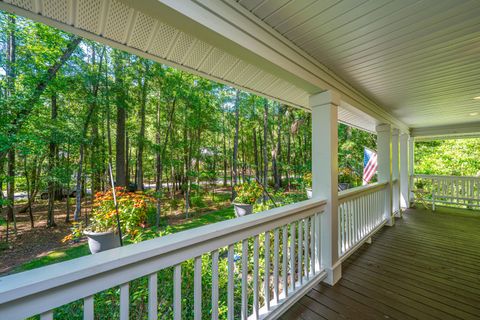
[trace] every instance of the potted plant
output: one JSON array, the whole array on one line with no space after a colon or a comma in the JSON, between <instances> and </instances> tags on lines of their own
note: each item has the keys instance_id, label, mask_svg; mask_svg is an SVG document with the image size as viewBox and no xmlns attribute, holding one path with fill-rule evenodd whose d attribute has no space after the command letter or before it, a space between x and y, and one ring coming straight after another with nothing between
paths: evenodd
<instances>
[{"instance_id":1,"label":"potted plant","mask_svg":"<svg viewBox=\"0 0 480 320\"><path fill-rule=\"evenodd\" d=\"M235 212L237 217L243 216L249 214L253 213L253 206L258 199L262 196L263 191L261 187L258 183L254 181L250 181L236 186L235 187L236 196L233 203Z\"/></svg>"},{"instance_id":2,"label":"potted plant","mask_svg":"<svg viewBox=\"0 0 480 320\"><path fill-rule=\"evenodd\" d=\"M419 180L415 182L415 188L420 191L420 190L423 191L425 187L425 182L423 180Z\"/></svg>"},{"instance_id":3,"label":"potted plant","mask_svg":"<svg viewBox=\"0 0 480 320\"><path fill-rule=\"evenodd\" d=\"M92 254L114 248L120 246L120 236L118 232L116 213L112 190L107 190L109 191L96 193L93 205L93 209L90 215L88 225L81 223L75 223L72 229L72 233L63 239L64 241L80 239L83 235L87 236L89 247ZM133 236L137 233L139 228L146 228L147 213L148 205L153 199L141 192L127 192L123 187L116 187L116 192L121 231L124 237Z\"/></svg>"},{"instance_id":4,"label":"potted plant","mask_svg":"<svg viewBox=\"0 0 480 320\"><path fill-rule=\"evenodd\" d=\"M305 173L303 177L303 181L308 199L311 199L312 197L312 174L310 173Z\"/></svg>"}]
</instances>

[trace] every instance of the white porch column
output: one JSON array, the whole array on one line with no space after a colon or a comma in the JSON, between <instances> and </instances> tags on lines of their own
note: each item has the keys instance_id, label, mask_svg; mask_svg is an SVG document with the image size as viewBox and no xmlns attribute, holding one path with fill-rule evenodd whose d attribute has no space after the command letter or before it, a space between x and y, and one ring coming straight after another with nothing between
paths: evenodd
<instances>
[{"instance_id":1,"label":"white porch column","mask_svg":"<svg viewBox=\"0 0 480 320\"><path fill-rule=\"evenodd\" d=\"M414 165L414 150L415 144L414 137L410 137L408 149L409 149L409 156L408 154L409 160L409 198L408 205L410 208L411 204L413 204L414 200L414 196L412 191L414 187L413 185Z\"/></svg>"},{"instance_id":2,"label":"white porch column","mask_svg":"<svg viewBox=\"0 0 480 320\"><path fill-rule=\"evenodd\" d=\"M400 186L401 192L400 205L403 210L409 207L409 168L408 163L409 159L408 156L408 147L409 135L403 132L400 136Z\"/></svg>"},{"instance_id":3,"label":"white porch column","mask_svg":"<svg viewBox=\"0 0 480 320\"><path fill-rule=\"evenodd\" d=\"M392 214L400 216L400 184L399 161L399 131L397 128L393 128L392 130Z\"/></svg>"},{"instance_id":4,"label":"white porch column","mask_svg":"<svg viewBox=\"0 0 480 320\"><path fill-rule=\"evenodd\" d=\"M394 226L394 219L392 215L392 160L392 132L390 124L381 124L376 127L377 135L377 140L378 182L388 182L386 200L385 218L388 219L387 226Z\"/></svg>"},{"instance_id":5,"label":"white porch column","mask_svg":"<svg viewBox=\"0 0 480 320\"><path fill-rule=\"evenodd\" d=\"M321 258L322 264L327 273L326 283L333 285L341 278L341 264L338 263L338 145L338 106L340 103L340 96L334 92L329 91L310 96L309 102L312 112L312 181L313 197L323 198L327 199L326 211L322 214L321 225Z\"/></svg>"}]
</instances>

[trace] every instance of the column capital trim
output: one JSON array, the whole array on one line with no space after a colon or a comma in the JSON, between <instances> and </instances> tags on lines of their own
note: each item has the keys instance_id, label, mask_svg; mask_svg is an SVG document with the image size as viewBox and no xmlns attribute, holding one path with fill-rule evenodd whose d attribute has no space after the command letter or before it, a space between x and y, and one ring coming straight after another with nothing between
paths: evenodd
<instances>
[{"instance_id":1,"label":"column capital trim","mask_svg":"<svg viewBox=\"0 0 480 320\"><path fill-rule=\"evenodd\" d=\"M391 132L392 127L391 124L381 124L376 126L376 132Z\"/></svg>"},{"instance_id":2,"label":"column capital trim","mask_svg":"<svg viewBox=\"0 0 480 320\"><path fill-rule=\"evenodd\" d=\"M398 136L400 132L398 128L393 128L392 131L392 135Z\"/></svg>"},{"instance_id":3,"label":"column capital trim","mask_svg":"<svg viewBox=\"0 0 480 320\"><path fill-rule=\"evenodd\" d=\"M341 96L337 92L330 90L310 95L309 100L309 104L311 108L320 107L326 105L334 105L338 107L340 104L341 100Z\"/></svg>"}]
</instances>

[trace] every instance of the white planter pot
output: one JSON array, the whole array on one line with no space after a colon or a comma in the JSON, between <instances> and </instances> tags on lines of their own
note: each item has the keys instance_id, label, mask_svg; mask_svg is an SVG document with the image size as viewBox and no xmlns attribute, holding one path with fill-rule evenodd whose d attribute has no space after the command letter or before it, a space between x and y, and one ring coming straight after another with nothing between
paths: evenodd
<instances>
[{"instance_id":1,"label":"white planter pot","mask_svg":"<svg viewBox=\"0 0 480 320\"><path fill-rule=\"evenodd\" d=\"M239 217L254 213L253 212L253 205L247 204L240 204L234 203L234 208L236 216Z\"/></svg>"},{"instance_id":2,"label":"white planter pot","mask_svg":"<svg viewBox=\"0 0 480 320\"><path fill-rule=\"evenodd\" d=\"M307 198L310 199L312 198L312 195L313 193L311 188L306 188L306 190Z\"/></svg>"},{"instance_id":3,"label":"white planter pot","mask_svg":"<svg viewBox=\"0 0 480 320\"><path fill-rule=\"evenodd\" d=\"M89 248L92 254L93 254L115 248L120 246L120 236L112 231L108 232L97 232L85 231L84 233L88 239Z\"/></svg>"}]
</instances>

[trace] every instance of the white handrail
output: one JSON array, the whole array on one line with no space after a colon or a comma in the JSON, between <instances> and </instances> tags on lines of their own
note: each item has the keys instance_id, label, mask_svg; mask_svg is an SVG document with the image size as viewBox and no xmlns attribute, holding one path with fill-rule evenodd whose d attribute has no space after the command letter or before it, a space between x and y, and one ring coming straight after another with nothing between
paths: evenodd
<instances>
[{"instance_id":1,"label":"white handrail","mask_svg":"<svg viewBox=\"0 0 480 320\"><path fill-rule=\"evenodd\" d=\"M304 239L306 249L313 241L312 248L320 248L320 214L324 209L326 200L312 199L306 201L235 219L225 221L110 250L96 254L0 278L0 319L19 319L47 312L49 316L52 309L82 298L86 306L92 303L91 298L94 294L113 287L126 284L126 292L128 292L128 282L147 275L155 276L157 271L177 265L189 259L195 258L198 264L198 259L203 254L214 252L225 246L231 247L236 243L282 227L285 230L290 223L305 227L305 235L309 229L309 239ZM312 265L307 274L303 274L302 269L298 270L298 279L303 281L302 285L290 286L285 284L289 292L282 292L281 298L271 304L270 308L260 309L264 316L269 315L285 302L297 296L295 293L310 283L305 278L318 280L320 273L319 250L316 255L312 252L315 262L304 260L305 265ZM289 236L290 241L295 241L295 234ZM280 269L276 265L275 270Z\"/></svg>"},{"instance_id":2,"label":"white handrail","mask_svg":"<svg viewBox=\"0 0 480 320\"><path fill-rule=\"evenodd\" d=\"M379 182L375 183L374 183L349 189L345 190L339 192L338 197L339 203L341 203L350 199L370 193L383 188L388 184L388 182L384 182L378 183Z\"/></svg>"}]
</instances>

